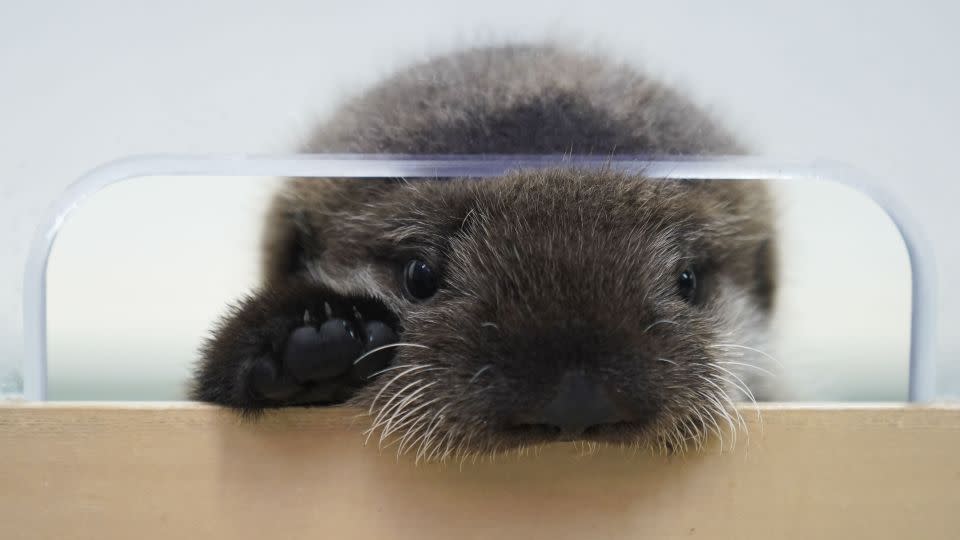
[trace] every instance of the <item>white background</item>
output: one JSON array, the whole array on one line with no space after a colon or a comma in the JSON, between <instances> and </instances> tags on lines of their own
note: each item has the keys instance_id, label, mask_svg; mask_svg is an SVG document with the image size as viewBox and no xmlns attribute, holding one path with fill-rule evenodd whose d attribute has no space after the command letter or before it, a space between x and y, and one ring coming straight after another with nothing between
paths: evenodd
<instances>
[{"instance_id":1,"label":"white background","mask_svg":"<svg viewBox=\"0 0 960 540\"><path fill-rule=\"evenodd\" d=\"M16 372L22 352L20 301L23 260L37 215L70 181L99 163L127 154L150 152L289 152L314 122L344 98L407 62L463 45L545 37L611 53L679 86L722 116L760 154L796 159L833 158L854 165L883 184L924 220L939 259L942 390L960 396L960 343L954 330L960 318L960 288L952 278L960 266L953 236L958 224L954 153L960 116L956 26L960 12L952 3L808 2L783 7L765 2L723 3L486 2L471 6L445 2L380 4L303 2L6 2L0 11L0 373ZM147 181L121 187L93 200L68 223L50 266L52 388L63 398L176 398L198 339L224 303L250 286L254 280L256 217L266 185L240 179L228 184ZM785 200L788 255L780 356L801 382L801 398L899 398L906 350L906 269L903 255L877 211L848 195L793 191Z\"/></svg>"}]
</instances>

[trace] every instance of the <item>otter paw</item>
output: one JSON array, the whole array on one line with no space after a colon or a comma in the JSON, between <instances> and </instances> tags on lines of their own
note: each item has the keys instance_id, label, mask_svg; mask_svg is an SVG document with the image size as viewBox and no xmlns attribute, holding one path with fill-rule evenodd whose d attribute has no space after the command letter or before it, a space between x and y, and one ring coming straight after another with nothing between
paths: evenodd
<instances>
[{"instance_id":1,"label":"otter paw","mask_svg":"<svg viewBox=\"0 0 960 540\"><path fill-rule=\"evenodd\" d=\"M191 398L221 404L245 411L256 411L268 407L329 404L346 401L389 363L394 355L398 329L397 317L381 302L372 298L339 294L320 284L293 280L286 283L273 284L240 301L220 322L201 350L201 358L194 375Z\"/></svg>"},{"instance_id":2,"label":"otter paw","mask_svg":"<svg viewBox=\"0 0 960 540\"><path fill-rule=\"evenodd\" d=\"M254 399L268 401L283 405L328 403L344 401L370 378L387 366L392 355L391 349L384 347L397 341L397 335L391 327L378 320L362 321L357 318L330 318L318 324L309 323L309 313L305 318L307 324L295 328L287 337L281 353L277 358L261 357L254 361L247 373L247 385Z\"/></svg>"}]
</instances>

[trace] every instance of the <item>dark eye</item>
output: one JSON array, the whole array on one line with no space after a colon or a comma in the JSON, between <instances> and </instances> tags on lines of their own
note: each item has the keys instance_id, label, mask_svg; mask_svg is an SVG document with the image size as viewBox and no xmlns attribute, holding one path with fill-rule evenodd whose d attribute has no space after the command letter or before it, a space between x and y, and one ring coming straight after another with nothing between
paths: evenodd
<instances>
[{"instance_id":1,"label":"dark eye","mask_svg":"<svg viewBox=\"0 0 960 540\"><path fill-rule=\"evenodd\" d=\"M403 273L404 288L407 294L411 299L418 300L424 300L429 298L435 294L439 286L439 277L437 273L429 264L422 260L418 259L412 259L406 263Z\"/></svg>"},{"instance_id":2,"label":"dark eye","mask_svg":"<svg viewBox=\"0 0 960 540\"><path fill-rule=\"evenodd\" d=\"M697 283L697 278L694 270L690 268L685 268L679 275L677 279L677 285L680 296L686 301L691 303L696 299Z\"/></svg>"}]
</instances>

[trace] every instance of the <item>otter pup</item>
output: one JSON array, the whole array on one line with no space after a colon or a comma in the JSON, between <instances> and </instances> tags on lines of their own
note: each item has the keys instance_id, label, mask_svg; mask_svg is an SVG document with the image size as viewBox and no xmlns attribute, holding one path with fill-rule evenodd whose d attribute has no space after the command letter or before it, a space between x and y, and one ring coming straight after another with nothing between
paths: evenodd
<instances>
[{"instance_id":1,"label":"otter pup","mask_svg":"<svg viewBox=\"0 0 960 540\"><path fill-rule=\"evenodd\" d=\"M292 179L276 194L266 224L262 287L231 310L204 346L191 396L251 413L270 407L348 403L368 408L374 419L371 431L428 460L562 440L608 441L679 450L734 427L734 399L770 397L755 346L763 335L775 294L774 228L769 194L762 183L652 180L605 170L556 169L523 171L493 179L399 180ZM743 151L734 138L682 95L626 67L553 47L507 46L475 49L430 60L396 74L344 106L308 141L305 152L423 154L734 154Z\"/></svg>"}]
</instances>

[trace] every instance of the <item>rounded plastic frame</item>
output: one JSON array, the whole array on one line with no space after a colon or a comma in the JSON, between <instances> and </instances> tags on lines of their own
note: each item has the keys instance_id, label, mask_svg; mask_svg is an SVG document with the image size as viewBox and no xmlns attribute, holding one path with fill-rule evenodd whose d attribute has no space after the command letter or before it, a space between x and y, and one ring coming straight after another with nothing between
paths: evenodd
<instances>
[{"instance_id":1,"label":"rounded plastic frame","mask_svg":"<svg viewBox=\"0 0 960 540\"><path fill-rule=\"evenodd\" d=\"M670 158L663 159L638 156L564 156L548 155L450 156L336 155L249 156L245 155L156 155L130 157L107 163L91 171L71 184L43 217L32 242L25 271L23 293L25 356L23 371L24 396L27 400L44 401L47 395L47 348L46 275L49 256L59 230L73 209L104 187L126 180L146 176L245 176L323 178L455 178L481 178L499 176L514 170L552 167L605 168L657 179L804 181L827 180L847 185L869 196L887 213L903 237L911 265L912 285L909 399L914 402L929 402L936 399L935 319L935 260L917 225L897 202L864 176L848 167L832 162L788 163L748 157Z\"/></svg>"}]
</instances>

